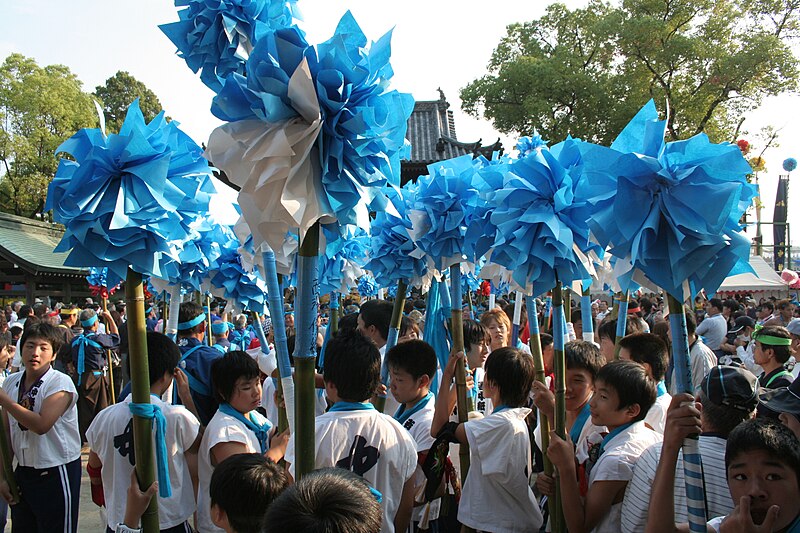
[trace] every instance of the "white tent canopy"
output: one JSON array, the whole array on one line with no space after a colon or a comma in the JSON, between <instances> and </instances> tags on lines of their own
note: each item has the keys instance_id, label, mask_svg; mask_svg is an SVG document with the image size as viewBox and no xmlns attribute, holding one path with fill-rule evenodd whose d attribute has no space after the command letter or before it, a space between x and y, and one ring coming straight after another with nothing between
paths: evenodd
<instances>
[{"instance_id":1,"label":"white tent canopy","mask_svg":"<svg viewBox=\"0 0 800 533\"><path fill-rule=\"evenodd\" d=\"M747 273L739 274L727 277L717 291L717 293L722 293L729 292L733 293L754 292L762 292L777 293L772 295L787 295L789 290L788 286L783 282L781 278L762 257L758 255L749 257L749 262L755 273Z\"/></svg>"}]
</instances>

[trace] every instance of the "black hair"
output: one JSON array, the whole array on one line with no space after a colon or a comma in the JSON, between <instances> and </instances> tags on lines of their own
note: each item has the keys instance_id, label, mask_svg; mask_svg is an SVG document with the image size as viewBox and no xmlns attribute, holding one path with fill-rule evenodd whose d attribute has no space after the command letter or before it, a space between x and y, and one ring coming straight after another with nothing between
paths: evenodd
<instances>
[{"instance_id":1,"label":"black hair","mask_svg":"<svg viewBox=\"0 0 800 533\"><path fill-rule=\"evenodd\" d=\"M382 514L381 506L363 478L347 470L340 468L324 468L310 473L284 491L269 507L264 518L262 533L283 533L287 531L301 531L305 533L377 533L381 532Z\"/></svg>"},{"instance_id":2,"label":"black hair","mask_svg":"<svg viewBox=\"0 0 800 533\"><path fill-rule=\"evenodd\" d=\"M719 310L720 312L724 309L724 304L722 300L717 298L711 298L709 301L710 306L715 308Z\"/></svg>"},{"instance_id":3,"label":"black hair","mask_svg":"<svg viewBox=\"0 0 800 533\"><path fill-rule=\"evenodd\" d=\"M774 311L774 304L770 301L766 300L758 305L758 308L765 308L772 312Z\"/></svg>"},{"instance_id":4,"label":"black hair","mask_svg":"<svg viewBox=\"0 0 800 533\"><path fill-rule=\"evenodd\" d=\"M760 335L777 337L780 338L791 339L791 335L785 327L781 326L768 326L760 329L754 338L757 342ZM776 360L782 364L786 363L791 355L791 346L787 345L783 346L767 344L762 344L762 350L772 349Z\"/></svg>"},{"instance_id":5,"label":"black hair","mask_svg":"<svg viewBox=\"0 0 800 533\"><path fill-rule=\"evenodd\" d=\"M609 363L602 367L595 381L603 383L616 391L619 401L617 411L637 404L641 409L634 421L643 420L656 400L656 384L646 373L642 365L632 361L617 360Z\"/></svg>"},{"instance_id":6,"label":"black hair","mask_svg":"<svg viewBox=\"0 0 800 533\"><path fill-rule=\"evenodd\" d=\"M479 344L486 341L487 333L483 325L475 320L469 319L465 319L463 322L463 333L464 349L465 353L470 351L473 344Z\"/></svg>"},{"instance_id":7,"label":"black hair","mask_svg":"<svg viewBox=\"0 0 800 533\"><path fill-rule=\"evenodd\" d=\"M399 336L403 337L409 334L411 330L419 336L420 330L418 326L414 320L407 316L403 316L401 319L401 324L399 332Z\"/></svg>"},{"instance_id":8,"label":"black hair","mask_svg":"<svg viewBox=\"0 0 800 533\"><path fill-rule=\"evenodd\" d=\"M385 358L385 363L391 368L404 371L410 374L415 380L426 374L432 380L436 372L438 362L435 351L429 344L421 340L413 340L398 344L387 351Z\"/></svg>"},{"instance_id":9,"label":"black hair","mask_svg":"<svg viewBox=\"0 0 800 533\"><path fill-rule=\"evenodd\" d=\"M643 312L650 314L653 308L653 303L650 299L646 297L642 297L639 301L639 305Z\"/></svg>"},{"instance_id":10,"label":"black hair","mask_svg":"<svg viewBox=\"0 0 800 533\"><path fill-rule=\"evenodd\" d=\"M667 347L663 340L656 335L651 333L639 333L631 335L627 335L620 340L619 346L628 350L632 361L642 364L649 364L653 378L657 382L663 380L666 374L668 360Z\"/></svg>"},{"instance_id":11,"label":"black hair","mask_svg":"<svg viewBox=\"0 0 800 533\"><path fill-rule=\"evenodd\" d=\"M547 333L540 333L540 341L541 349L543 350L553 344L554 341L553 336Z\"/></svg>"},{"instance_id":12,"label":"black hair","mask_svg":"<svg viewBox=\"0 0 800 533\"><path fill-rule=\"evenodd\" d=\"M178 320L179 324L191 321L200 315L204 313L203 307L194 302L183 302L180 306ZM194 334L201 330L202 323L190 328L184 329L178 328L178 334L182 336L186 336Z\"/></svg>"},{"instance_id":13,"label":"black hair","mask_svg":"<svg viewBox=\"0 0 800 533\"><path fill-rule=\"evenodd\" d=\"M164 334L152 331L146 331L146 337L148 356L149 379L151 386L168 372L172 376L181 358L181 353L176 343Z\"/></svg>"},{"instance_id":14,"label":"black hair","mask_svg":"<svg viewBox=\"0 0 800 533\"><path fill-rule=\"evenodd\" d=\"M604 337L609 338L612 342L616 340L617 323L618 319L605 318L598 327L598 338L602 338ZM631 316L626 316L626 334L640 333L642 329L641 323L638 319L634 320Z\"/></svg>"},{"instance_id":15,"label":"black hair","mask_svg":"<svg viewBox=\"0 0 800 533\"><path fill-rule=\"evenodd\" d=\"M324 371L323 376L324 380L335 385L340 399L359 402L366 401L376 392L380 382L381 357L378 349L372 341L356 330L342 330L333 338L329 340L326 346Z\"/></svg>"},{"instance_id":16,"label":"black hair","mask_svg":"<svg viewBox=\"0 0 800 533\"><path fill-rule=\"evenodd\" d=\"M498 387L500 398L503 404L513 408L525 405L530 393L535 375L535 369L532 357L515 348L509 347L504 347L493 351L489 355L484 366L485 370L485 379L489 379Z\"/></svg>"},{"instance_id":17,"label":"black hair","mask_svg":"<svg viewBox=\"0 0 800 533\"><path fill-rule=\"evenodd\" d=\"M592 380L596 379L601 368L606 365L606 360L599 349L594 343L580 340L575 340L565 344L564 352L566 367L569 370L575 370L582 369L587 371L591 375Z\"/></svg>"},{"instance_id":18,"label":"black hair","mask_svg":"<svg viewBox=\"0 0 800 533\"><path fill-rule=\"evenodd\" d=\"M25 325L20 342L21 349L29 339L37 339L47 341L51 346L54 357L64 343L64 335L58 331L56 327L46 322L38 321L31 321L29 317Z\"/></svg>"},{"instance_id":19,"label":"black hair","mask_svg":"<svg viewBox=\"0 0 800 533\"><path fill-rule=\"evenodd\" d=\"M723 302L723 307L726 307L730 309L732 313L738 311L740 307L739 303L736 300L732 299L728 299Z\"/></svg>"},{"instance_id":20,"label":"black hair","mask_svg":"<svg viewBox=\"0 0 800 533\"><path fill-rule=\"evenodd\" d=\"M384 340L388 338L388 332L392 316L393 309L393 305L387 301L379 300L368 300L361 305L359 315L363 322L365 327L375 326Z\"/></svg>"},{"instance_id":21,"label":"black hair","mask_svg":"<svg viewBox=\"0 0 800 533\"><path fill-rule=\"evenodd\" d=\"M337 334L342 331L349 329L353 330L357 329L358 323L357 318L358 320L359 313L351 313L343 316L339 319L338 326L338 330Z\"/></svg>"},{"instance_id":22,"label":"black hair","mask_svg":"<svg viewBox=\"0 0 800 533\"><path fill-rule=\"evenodd\" d=\"M236 532L255 532L260 531L269 505L289 486L284 469L262 455L254 453L232 455L215 466L209 486L211 506L216 505L226 513L229 524Z\"/></svg>"},{"instance_id":23,"label":"black hair","mask_svg":"<svg viewBox=\"0 0 800 533\"><path fill-rule=\"evenodd\" d=\"M711 401L705 393L701 390L698 394L699 400L702 406L702 418L706 420L715 433L719 434L723 438L727 438L733 429L742 423L748 420L752 417L753 410L749 411L738 409L733 409L727 406L722 405L718 405Z\"/></svg>"},{"instance_id":24,"label":"black hair","mask_svg":"<svg viewBox=\"0 0 800 533\"><path fill-rule=\"evenodd\" d=\"M34 315L32 307L26 304L21 306L17 313L18 319L22 319L27 318Z\"/></svg>"},{"instance_id":25,"label":"black hair","mask_svg":"<svg viewBox=\"0 0 800 533\"><path fill-rule=\"evenodd\" d=\"M780 422L767 418L755 418L742 423L732 430L727 439L725 459L726 469L728 469L735 458L743 454L755 451L762 451L776 461L786 465L795 472L800 487L800 443L794 433Z\"/></svg>"},{"instance_id":26,"label":"black hair","mask_svg":"<svg viewBox=\"0 0 800 533\"><path fill-rule=\"evenodd\" d=\"M220 357L214 360L211 366L211 379L215 398L220 402L228 402L232 395L237 381L240 379L251 380L260 376L260 371L257 363L248 353L241 351L235 350L227 353L224 357Z\"/></svg>"}]
</instances>

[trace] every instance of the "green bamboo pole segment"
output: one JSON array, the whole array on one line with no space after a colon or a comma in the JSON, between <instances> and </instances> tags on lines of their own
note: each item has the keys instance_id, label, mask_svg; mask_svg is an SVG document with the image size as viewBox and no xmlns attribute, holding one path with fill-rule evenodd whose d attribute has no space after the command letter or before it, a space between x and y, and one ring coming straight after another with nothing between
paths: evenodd
<instances>
[{"instance_id":1,"label":"green bamboo pole segment","mask_svg":"<svg viewBox=\"0 0 800 533\"><path fill-rule=\"evenodd\" d=\"M146 339L144 299L142 275L129 268L125 287L128 315L129 362L130 366L132 399L134 403L150 403L149 366ZM137 477L141 491L146 490L156 479L155 456L152 434L152 419L133 416L134 446ZM159 533L158 498L152 498L141 520L143 533Z\"/></svg>"},{"instance_id":2,"label":"green bamboo pole segment","mask_svg":"<svg viewBox=\"0 0 800 533\"><path fill-rule=\"evenodd\" d=\"M387 352L396 345L401 325L406 298L407 284L405 280L399 279L397 286L397 295L394 302L386 346L385 352ZM374 401L374 405L377 410L382 413L384 412L388 391L387 393L378 395ZM381 369L381 383L388 389L389 383L389 370L384 360Z\"/></svg>"},{"instance_id":3,"label":"green bamboo pole segment","mask_svg":"<svg viewBox=\"0 0 800 533\"><path fill-rule=\"evenodd\" d=\"M566 428L565 381L566 367L564 349L564 330L562 289L560 280L556 279L556 286L553 291L553 310L554 363L555 381L555 432L561 438L567 440ZM550 509L552 532L557 533L562 533L566 532L560 488L560 480L557 475L555 479L556 487L553 505Z\"/></svg>"},{"instance_id":4,"label":"green bamboo pole segment","mask_svg":"<svg viewBox=\"0 0 800 533\"><path fill-rule=\"evenodd\" d=\"M320 230L319 223L315 223L309 229L303 239L298 252L298 288L295 301L296 323L297 333L294 357L295 371L295 435L296 457L295 472L298 480L315 469L315 405L316 401L315 380L315 357L310 356L310 337L306 339L302 337L310 335L309 330L315 328L316 316L310 316L312 307L316 308L315 294L317 281L317 264L319 252L319 240Z\"/></svg>"},{"instance_id":5,"label":"green bamboo pole segment","mask_svg":"<svg viewBox=\"0 0 800 533\"><path fill-rule=\"evenodd\" d=\"M462 300L460 264L456 264L450 267L451 297L451 319L452 351L456 353L464 351ZM466 372L465 357L458 361L455 371L456 395L458 418L460 424L468 421L469 408L467 401ZM470 465L469 446L464 443L459 446L460 467L462 484L466 479Z\"/></svg>"},{"instance_id":6,"label":"green bamboo pole segment","mask_svg":"<svg viewBox=\"0 0 800 533\"><path fill-rule=\"evenodd\" d=\"M571 306L572 298L572 292L570 288L566 287L563 290L563 298L564 314L566 322L571 322L572 316L571 317L572 304Z\"/></svg>"},{"instance_id":7,"label":"green bamboo pole segment","mask_svg":"<svg viewBox=\"0 0 800 533\"><path fill-rule=\"evenodd\" d=\"M615 360L619 360L620 344L621 340L626 334L627 312L629 301L629 293L626 291L619 301L617 308L617 323L615 341Z\"/></svg>"},{"instance_id":8,"label":"green bamboo pole segment","mask_svg":"<svg viewBox=\"0 0 800 533\"><path fill-rule=\"evenodd\" d=\"M546 371L542 352L537 310L536 305L535 298L527 295L527 314L530 331L529 347L530 347L536 373L535 379L542 384L546 386ZM544 473L550 476L553 476L553 466L546 453L549 446L550 421L547 417L541 414L539 422L542 442Z\"/></svg>"},{"instance_id":9,"label":"green bamboo pole segment","mask_svg":"<svg viewBox=\"0 0 800 533\"><path fill-rule=\"evenodd\" d=\"M11 447L10 428L8 416L4 409L0 409L0 425L3 425L0 429L0 455L2 455L2 462L3 476L7 483L14 501L19 502L20 498L19 488L16 481L13 470L12 459L13 452Z\"/></svg>"},{"instance_id":10,"label":"green bamboo pole segment","mask_svg":"<svg viewBox=\"0 0 800 533\"><path fill-rule=\"evenodd\" d=\"M116 399L114 384L112 351L108 349L105 351L109 374L110 404L114 404ZM107 305L107 296L101 296L101 303L104 314L106 313L108 308ZM108 320L104 315L103 320L108 332Z\"/></svg>"},{"instance_id":11,"label":"green bamboo pole segment","mask_svg":"<svg viewBox=\"0 0 800 533\"><path fill-rule=\"evenodd\" d=\"M168 310L168 292L163 290L163 302L162 325L162 334L166 334L166 330L169 313Z\"/></svg>"},{"instance_id":12,"label":"green bamboo pole segment","mask_svg":"<svg viewBox=\"0 0 800 533\"><path fill-rule=\"evenodd\" d=\"M338 293L333 293L331 296L331 300L329 304L330 312L330 318L328 327L330 328L331 337L338 333L339 327L340 309L340 305ZM333 304L335 299L335 305Z\"/></svg>"},{"instance_id":13,"label":"green bamboo pole segment","mask_svg":"<svg viewBox=\"0 0 800 533\"><path fill-rule=\"evenodd\" d=\"M281 382L280 376L276 379L277 387L277 401L279 406L284 405L278 409L278 420L277 429L278 433L282 433L289 427L288 418L284 402L282 380ZM273 379L272 377L267 379Z\"/></svg>"},{"instance_id":14,"label":"green bamboo pole segment","mask_svg":"<svg viewBox=\"0 0 800 533\"><path fill-rule=\"evenodd\" d=\"M207 326L206 331L207 329L207 335L206 335L208 346L213 346L214 342L212 331L211 303L211 299L208 294L206 297L206 307L208 311L206 316Z\"/></svg>"}]
</instances>

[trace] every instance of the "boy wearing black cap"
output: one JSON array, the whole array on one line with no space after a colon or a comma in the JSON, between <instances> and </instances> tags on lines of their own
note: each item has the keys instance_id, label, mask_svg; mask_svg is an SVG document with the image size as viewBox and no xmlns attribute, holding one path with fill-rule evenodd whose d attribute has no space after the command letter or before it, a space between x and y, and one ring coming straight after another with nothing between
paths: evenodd
<instances>
[{"instance_id":1,"label":"boy wearing black cap","mask_svg":"<svg viewBox=\"0 0 800 533\"><path fill-rule=\"evenodd\" d=\"M733 510L734 506L728 487L725 463L725 452L728 435L739 424L753 417L758 400L757 378L746 369L730 366L715 366L704 379L698 397L702 407L701 420L702 432L698 438L703 464L703 473L708 517L725 516ZM659 443L646 449L634 466L633 477L627 488L622 506L621 517L622 532L640 532L644 530L649 514L651 494L663 445ZM688 521L682 455L679 451L674 486L674 521L680 523Z\"/></svg>"},{"instance_id":2,"label":"boy wearing black cap","mask_svg":"<svg viewBox=\"0 0 800 533\"><path fill-rule=\"evenodd\" d=\"M763 391L759 397L759 415L763 417L777 419L795 433L800 440L800 380L794 380L787 388L773 389Z\"/></svg>"}]
</instances>

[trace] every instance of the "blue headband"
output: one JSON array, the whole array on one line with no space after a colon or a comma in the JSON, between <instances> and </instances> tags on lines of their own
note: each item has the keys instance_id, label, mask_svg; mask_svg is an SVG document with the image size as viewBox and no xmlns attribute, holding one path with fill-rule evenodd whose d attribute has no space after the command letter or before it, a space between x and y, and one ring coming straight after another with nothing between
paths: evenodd
<instances>
[{"instance_id":1,"label":"blue headband","mask_svg":"<svg viewBox=\"0 0 800 533\"><path fill-rule=\"evenodd\" d=\"M93 326L96 322L98 317L96 316L98 315L95 315L90 318L86 320L81 320L81 325L84 327L89 327Z\"/></svg>"},{"instance_id":2,"label":"blue headband","mask_svg":"<svg viewBox=\"0 0 800 533\"><path fill-rule=\"evenodd\" d=\"M217 323L213 323L211 327L212 333L216 335L221 334L228 330L233 328L233 324L226 322L221 322Z\"/></svg>"},{"instance_id":3,"label":"blue headband","mask_svg":"<svg viewBox=\"0 0 800 533\"><path fill-rule=\"evenodd\" d=\"M194 318L186 322L179 323L177 326L177 330L187 330L192 328L205 321L206 317L206 313L202 313Z\"/></svg>"},{"instance_id":4,"label":"blue headband","mask_svg":"<svg viewBox=\"0 0 800 533\"><path fill-rule=\"evenodd\" d=\"M152 313L154 309L151 305L146 311L146 315L151 313L151 311Z\"/></svg>"}]
</instances>

